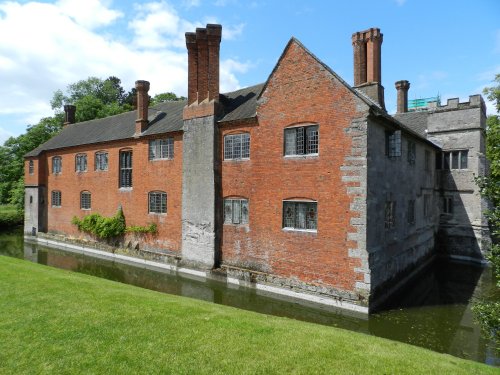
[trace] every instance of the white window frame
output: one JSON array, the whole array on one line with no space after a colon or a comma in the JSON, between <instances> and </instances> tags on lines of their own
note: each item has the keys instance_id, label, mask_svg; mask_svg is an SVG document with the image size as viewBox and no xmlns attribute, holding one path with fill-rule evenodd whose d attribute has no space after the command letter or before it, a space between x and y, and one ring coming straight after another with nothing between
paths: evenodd
<instances>
[{"instance_id":1,"label":"white window frame","mask_svg":"<svg viewBox=\"0 0 500 375\"><path fill-rule=\"evenodd\" d=\"M133 151L129 149L119 151L119 188L124 189L131 189L133 185ZM130 154L129 164L124 158L125 153L126 154Z\"/></svg>"},{"instance_id":2,"label":"white window frame","mask_svg":"<svg viewBox=\"0 0 500 375\"><path fill-rule=\"evenodd\" d=\"M86 172L87 170L87 154L83 153L80 153L75 156L75 171L78 172Z\"/></svg>"},{"instance_id":3,"label":"white window frame","mask_svg":"<svg viewBox=\"0 0 500 375\"><path fill-rule=\"evenodd\" d=\"M224 136L224 160L250 160L250 133L238 133L236 134L228 134Z\"/></svg>"},{"instance_id":4,"label":"white window frame","mask_svg":"<svg viewBox=\"0 0 500 375\"><path fill-rule=\"evenodd\" d=\"M245 225L249 224L249 203L248 199L244 198L224 198L224 224L239 225Z\"/></svg>"},{"instance_id":5,"label":"white window frame","mask_svg":"<svg viewBox=\"0 0 500 375\"><path fill-rule=\"evenodd\" d=\"M283 138L283 153L286 158L309 157L315 157L319 155L319 144L320 140L319 131L319 124L305 124L307 125L294 126L288 127L284 129Z\"/></svg>"},{"instance_id":6,"label":"white window frame","mask_svg":"<svg viewBox=\"0 0 500 375\"><path fill-rule=\"evenodd\" d=\"M149 141L148 154L149 161L154 160L169 160L174 158L174 138L170 137L168 138L158 139L154 139Z\"/></svg>"},{"instance_id":7,"label":"white window frame","mask_svg":"<svg viewBox=\"0 0 500 375\"><path fill-rule=\"evenodd\" d=\"M80 194L80 209L85 210L91 210L91 192L89 191L82 191Z\"/></svg>"},{"instance_id":8,"label":"white window frame","mask_svg":"<svg viewBox=\"0 0 500 375\"><path fill-rule=\"evenodd\" d=\"M95 171L107 171L109 167L107 166L109 165L108 152L104 151L99 151L95 153Z\"/></svg>"},{"instance_id":9,"label":"white window frame","mask_svg":"<svg viewBox=\"0 0 500 375\"><path fill-rule=\"evenodd\" d=\"M162 191L152 191L148 193L148 212L151 214L167 214L167 193Z\"/></svg>"},{"instance_id":10,"label":"white window frame","mask_svg":"<svg viewBox=\"0 0 500 375\"><path fill-rule=\"evenodd\" d=\"M286 231L296 231L317 233L318 221L318 201L289 200L283 200L282 207L282 229ZM311 208L313 208L314 218L312 219L308 217ZM301 211L304 207L303 216L301 218ZM293 226L288 225L293 221ZM293 218L289 216L293 214Z\"/></svg>"},{"instance_id":11,"label":"white window frame","mask_svg":"<svg viewBox=\"0 0 500 375\"><path fill-rule=\"evenodd\" d=\"M52 173L55 174L61 174L62 172L62 157L60 156L53 156L52 159Z\"/></svg>"}]
</instances>

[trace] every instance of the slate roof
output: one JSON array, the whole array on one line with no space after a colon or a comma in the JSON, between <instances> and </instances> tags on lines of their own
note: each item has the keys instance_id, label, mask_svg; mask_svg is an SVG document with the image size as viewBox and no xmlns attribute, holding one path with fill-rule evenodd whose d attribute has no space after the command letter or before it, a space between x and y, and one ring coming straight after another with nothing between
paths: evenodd
<instances>
[{"instance_id":1,"label":"slate roof","mask_svg":"<svg viewBox=\"0 0 500 375\"><path fill-rule=\"evenodd\" d=\"M52 150L82 145L99 143L134 138L135 128L136 110L104 118L72 124L64 127L62 131L46 142L25 155L25 157L37 156L43 151ZM221 94L220 99L224 109L224 114L219 122L225 122L254 117L256 113L256 99L262 90L263 84L259 84L229 93ZM149 108L149 125L143 136L179 131L183 130L183 109L187 102L185 101L165 102Z\"/></svg>"},{"instance_id":2,"label":"slate roof","mask_svg":"<svg viewBox=\"0 0 500 375\"><path fill-rule=\"evenodd\" d=\"M411 112L395 114L393 117L404 125L423 137L426 137L427 123L428 116L428 112L424 111L420 111L418 112Z\"/></svg>"}]
</instances>

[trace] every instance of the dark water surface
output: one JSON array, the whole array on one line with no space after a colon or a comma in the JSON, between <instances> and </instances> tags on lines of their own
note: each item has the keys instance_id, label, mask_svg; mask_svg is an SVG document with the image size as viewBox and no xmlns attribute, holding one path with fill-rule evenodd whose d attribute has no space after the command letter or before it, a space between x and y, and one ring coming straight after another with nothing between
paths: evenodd
<instances>
[{"instance_id":1,"label":"dark water surface","mask_svg":"<svg viewBox=\"0 0 500 375\"><path fill-rule=\"evenodd\" d=\"M46 247L23 241L22 230L0 233L0 254L113 280L171 294L175 294L262 313L302 320L360 332L416 345L440 352L500 367L500 359L494 343L483 338L479 327L473 320L473 315L470 308L473 301L480 297L499 298L498 291L494 286L491 269L453 262L437 261L378 313L368 317L354 313L286 300L282 297L272 297L252 289L230 285L212 280L202 281L173 273L155 271L134 266Z\"/></svg>"}]
</instances>

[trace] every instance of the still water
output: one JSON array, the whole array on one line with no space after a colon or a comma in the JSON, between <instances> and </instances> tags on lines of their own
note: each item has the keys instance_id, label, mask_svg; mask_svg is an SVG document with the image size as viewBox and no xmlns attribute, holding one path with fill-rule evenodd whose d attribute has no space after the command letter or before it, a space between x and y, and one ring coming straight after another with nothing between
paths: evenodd
<instances>
[{"instance_id":1,"label":"still water","mask_svg":"<svg viewBox=\"0 0 500 375\"><path fill-rule=\"evenodd\" d=\"M423 347L436 351L489 364L495 366L500 366L500 359L494 343L482 337L479 326L473 321L473 315L470 308L473 301L480 297L499 298L498 291L494 286L491 269L478 267L460 263L439 261L432 265L416 280L390 302L381 312L368 317L326 308L316 305L306 305L269 296L255 290L236 286L232 287L217 281L201 281L172 273L155 271L134 266L46 247L24 241L20 230L0 233L0 254L24 259L42 264L92 275L163 292L194 298L257 312L312 322L374 335Z\"/></svg>"}]
</instances>

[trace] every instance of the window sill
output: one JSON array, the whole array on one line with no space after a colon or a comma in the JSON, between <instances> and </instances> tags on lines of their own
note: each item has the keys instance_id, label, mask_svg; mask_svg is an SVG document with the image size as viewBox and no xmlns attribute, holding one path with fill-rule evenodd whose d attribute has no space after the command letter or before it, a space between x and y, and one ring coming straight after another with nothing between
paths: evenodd
<instances>
[{"instance_id":1,"label":"window sill","mask_svg":"<svg viewBox=\"0 0 500 375\"><path fill-rule=\"evenodd\" d=\"M318 158L319 156L318 152L313 154L295 155L284 155L284 158L287 159L303 159Z\"/></svg>"},{"instance_id":2,"label":"window sill","mask_svg":"<svg viewBox=\"0 0 500 375\"><path fill-rule=\"evenodd\" d=\"M153 159L149 159L150 162L167 161L171 161L175 159L173 158L155 158Z\"/></svg>"},{"instance_id":3,"label":"window sill","mask_svg":"<svg viewBox=\"0 0 500 375\"><path fill-rule=\"evenodd\" d=\"M237 159L225 159L222 161L227 162L243 162L248 161L251 159L249 158L241 158Z\"/></svg>"},{"instance_id":4,"label":"window sill","mask_svg":"<svg viewBox=\"0 0 500 375\"><path fill-rule=\"evenodd\" d=\"M81 210L86 211L91 211L91 208L81 208Z\"/></svg>"},{"instance_id":5,"label":"window sill","mask_svg":"<svg viewBox=\"0 0 500 375\"><path fill-rule=\"evenodd\" d=\"M283 230L281 231L288 232L307 233L317 234L317 229L299 229L286 227L281 229Z\"/></svg>"},{"instance_id":6,"label":"window sill","mask_svg":"<svg viewBox=\"0 0 500 375\"><path fill-rule=\"evenodd\" d=\"M94 171L99 173L100 172L106 172L109 170L107 169L98 169L96 170Z\"/></svg>"},{"instance_id":7,"label":"window sill","mask_svg":"<svg viewBox=\"0 0 500 375\"><path fill-rule=\"evenodd\" d=\"M126 192L131 191L134 189L131 187L121 187L120 186L119 191Z\"/></svg>"},{"instance_id":8,"label":"window sill","mask_svg":"<svg viewBox=\"0 0 500 375\"><path fill-rule=\"evenodd\" d=\"M167 216L167 212L163 213L153 212L148 212L149 215L162 216Z\"/></svg>"}]
</instances>

